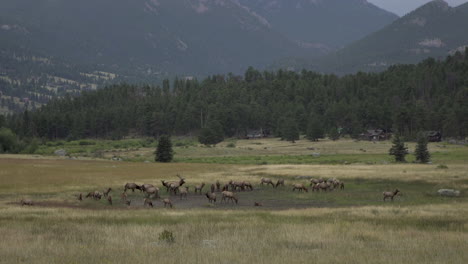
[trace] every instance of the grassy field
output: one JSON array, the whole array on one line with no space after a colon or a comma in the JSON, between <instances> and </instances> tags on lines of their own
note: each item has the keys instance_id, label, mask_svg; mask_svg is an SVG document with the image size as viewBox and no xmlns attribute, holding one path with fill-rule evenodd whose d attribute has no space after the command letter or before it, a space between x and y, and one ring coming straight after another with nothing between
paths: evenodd
<instances>
[{"instance_id":1,"label":"grassy field","mask_svg":"<svg viewBox=\"0 0 468 264\"><path fill-rule=\"evenodd\" d=\"M0 238L0 263L193 263L409 263L468 263L468 147L432 143L433 164L394 164L385 154L389 147L389 142L376 143L345 141L312 143L301 141L295 144L268 139L259 141L236 141L234 147L227 147L230 141L213 148L206 148L194 145L175 147L180 160L211 159L205 162L193 163L182 162L166 164L85 159L73 160L62 158L10 155L0 156ZM171 196L175 209L164 209L160 200L155 200L155 209L143 208L143 195L138 192L128 194L133 203L128 207L120 203L119 196L126 182L151 183L160 186L160 180L176 180L176 174L183 175L190 187L205 181L208 185L218 180L224 183L231 179L249 181L254 184L254 191L237 193L239 205L223 204L209 205L205 197L191 193L186 201ZM292 193L291 183L308 183L308 177L337 178L345 182L345 189L324 193ZM77 200L75 195L101 189L113 187L114 206L108 205L106 201ZM275 165L271 158L267 164L247 161L215 163L216 159L228 159L247 157L263 157L263 152L269 152L269 157L282 157ZM323 162L297 163L288 161L301 157L309 157L311 152L320 153L320 157L345 159L346 163ZM261 177L286 180L286 186L275 190L270 187L258 185ZM462 191L461 197L451 198L437 196L437 190L443 188L455 188ZM397 188L403 192L392 202L382 202L382 192ZM17 203L23 198L31 198L36 204L31 207L22 207ZM159 237L165 230L173 233L174 243ZM254 207L253 202L261 202L263 207ZM163 190L162 197L170 197ZM447 164L445 169L438 164Z\"/></svg>"}]
</instances>

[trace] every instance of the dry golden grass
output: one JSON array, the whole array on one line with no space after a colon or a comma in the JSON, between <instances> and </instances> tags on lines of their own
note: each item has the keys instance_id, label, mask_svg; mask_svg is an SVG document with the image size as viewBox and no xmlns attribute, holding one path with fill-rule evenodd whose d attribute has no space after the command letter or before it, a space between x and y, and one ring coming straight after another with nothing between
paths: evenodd
<instances>
[{"instance_id":1,"label":"dry golden grass","mask_svg":"<svg viewBox=\"0 0 468 264\"><path fill-rule=\"evenodd\" d=\"M118 193L126 182L151 183L159 184L160 179L176 179L176 173L186 177L192 184L220 180L243 179L258 184L260 177L285 178L287 182L300 181L296 176L338 177L348 183L359 180L370 182L384 179L395 182L426 186L456 187L465 191L468 189L468 163L450 163L448 169L437 169L435 165L401 164L375 165L271 165L169 164L116 162L91 160L48 159L14 155L0 157L0 249L0 263L253 263L468 263L468 203L465 194L460 198L437 200L437 197L427 196L428 200L438 202L411 204L398 200L380 205L381 193L375 193L379 200L371 206L318 207L302 209L270 210L255 208L232 210L213 209L209 207L163 209L160 204L153 209L126 209L110 210L103 206L86 209L40 207L22 207L15 203L22 197L31 197L36 200L73 202L70 194L113 186ZM176 243L168 244L159 240L159 234L165 230L173 232ZM330 200L338 197L338 193L329 193ZM353 200L354 192L344 198ZM422 195L417 198L423 200L427 197ZM305 194L297 194L302 200ZM406 200L416 197L407 195ZM355 142L344 142L351 145Z\"/></svg>"}]
</instances>

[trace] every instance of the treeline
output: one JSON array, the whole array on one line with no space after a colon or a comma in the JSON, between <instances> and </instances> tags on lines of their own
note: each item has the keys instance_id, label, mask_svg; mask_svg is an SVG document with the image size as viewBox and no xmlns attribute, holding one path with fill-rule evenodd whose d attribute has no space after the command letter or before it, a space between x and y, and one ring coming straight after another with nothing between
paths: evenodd
<instances>
[{"instance_id":1,"label":"treeline","mask_svg":"<svg viewBox=\"0 0 468 264\"><path fill-rule=\"evenodd\" d=\"M7 126L21 138L73 139L90 138L106 138L117 139L128 135L157 137L162 134L183 135L194 133L205 127L221 127L225 136L241 136L251 129L263 129L279 136L292 127L302 133L317 127L326 133L332 134L336 131L355 136L368 129L377 128L397 131L408 138L414 138L419 131L434 130L441 131L444 137L465 138L468 132L468 56L458 53L441 62L430 58L417 65L404 65L394 66L381 73L361 73L340 77L307 71L299 73L287 71L260 72L250 67L242 77L229 74L212 76L201 81L176 79L171 83L167 80L160 86L139 86L124 84L111 86L97 91L85 92L80 96L52 100L45 106L33 112L26 111L3 119L3 126Z\"/></svg>"}]
</instances>

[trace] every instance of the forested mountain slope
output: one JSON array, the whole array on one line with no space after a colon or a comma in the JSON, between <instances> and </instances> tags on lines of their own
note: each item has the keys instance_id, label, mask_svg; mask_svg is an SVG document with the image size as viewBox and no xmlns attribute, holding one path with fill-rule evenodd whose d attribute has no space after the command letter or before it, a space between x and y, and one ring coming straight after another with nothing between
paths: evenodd
<instances>
[{"instance_id":1,"label":"forested mountain slope","mask_svg":"<svg viewBox=\"0 0 468 264\"><path fill-rule=\"evenodd\" d=\"M417 65L394 66L381 73L362 73L340 77L305 71L298 73L282 71L262 73L250 68L243 77L216 75L200 81L174 80L171 86L167 80L162 87L115 85L74 98L69 97L55 100L38 110L11 117L4 123L22 137L69 138L118 138L129 135L154 136L165 134L182 135L197 132L201 127L221 126L226 136L243 135L247 130L263 128L279 135L289 126L297 127L304 133L312 123L328 132L341 128L344 134L356 135L369 128L394 129L407 136L414 136L421 130L440 130L445 137L466 137L468 133L468 54L459 52L443 61L429 59Z\"/></svg>"}]
</instances>

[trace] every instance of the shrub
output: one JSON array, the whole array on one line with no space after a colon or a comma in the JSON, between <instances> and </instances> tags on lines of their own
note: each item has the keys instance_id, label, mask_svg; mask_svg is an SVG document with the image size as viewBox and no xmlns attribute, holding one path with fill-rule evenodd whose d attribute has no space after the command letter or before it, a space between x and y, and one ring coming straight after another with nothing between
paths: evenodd
<instances>
[{"instance_id":1,"label":"shrub","mask_svg":"<svg viewBox=\"0 0 468 264\"><path fill-rule=\"evenodd\" d=\"M90 145L96 145L96 142L92 141L83 140L79 141L79 145L83 146Z\"/></svg>"},{"instance_id":2,"label":"shrub","mask_svg":"<svg viewBox=\"0 0 468 264\"><path fill-rule=\"evenodd\" d=\"M170 243L170 244L175 242L175 238L172 232L167 230L165 230L159 234L159 241L162 242Z\"/></svg>"},{"instance_id":3,"label":"shrub","mask_svg":"<svg viewBox=\"0 0 468 264\"><path fill-rule=\"evenodd\" d=\"M437 169L448 169L448 166L444 164L441 164L437 166Z\"/></svg>"},{"instance_id":4,"label":"shrub","mask_svg":"<svg viewBox=\"0 0 468 264\"><path fill-rule=\"evenodd\" d=\"M228 143L226 147L231 148L235 148L236 146L236 144L234 142L230 142L229 145Z\"/></svg>"}]
</instances>

